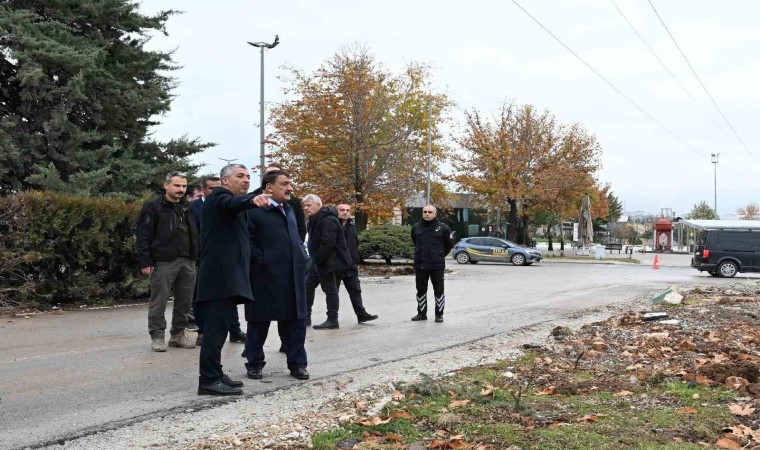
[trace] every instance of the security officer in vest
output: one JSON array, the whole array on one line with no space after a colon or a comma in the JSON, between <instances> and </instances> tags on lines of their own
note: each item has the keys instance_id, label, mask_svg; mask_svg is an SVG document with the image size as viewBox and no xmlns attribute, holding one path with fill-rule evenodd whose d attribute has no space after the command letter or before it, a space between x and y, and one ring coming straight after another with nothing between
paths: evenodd
<instances>
[{"instance_id":1,"label":"security officer in vest","mask_svg":"<svg viewBox=\"0 0 760 450\"><path fill-rule=\"evenodd\" d=\"M410 320L415 321L427 320L427 299L428 279L432 283L435 301L435 322L442 323L445 304L444 283L445 258L453 246L449 226L437 220L437 209L431 205L426 205L423 209L423 219L415 224L412 229L411 237L415 247L414 265L416 278L417 302L417 314Z\"/></svg>"}]
</instances>

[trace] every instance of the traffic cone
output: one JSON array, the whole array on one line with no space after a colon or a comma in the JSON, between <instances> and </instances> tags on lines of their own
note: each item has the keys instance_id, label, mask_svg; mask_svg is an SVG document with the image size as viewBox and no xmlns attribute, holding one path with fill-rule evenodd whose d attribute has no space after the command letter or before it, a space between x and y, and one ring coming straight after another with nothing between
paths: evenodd
<instances>
[{"instance_id":1,"label":"traffic cone","mask_svg":"<svg viewBox=\"0 0 760 450\"><path fill-rule=\"evenodd\" d=\"M658 255L655 255L652 268L656 270L660 269L659 263L659 259Z\"/></svg>"}]
</instances>

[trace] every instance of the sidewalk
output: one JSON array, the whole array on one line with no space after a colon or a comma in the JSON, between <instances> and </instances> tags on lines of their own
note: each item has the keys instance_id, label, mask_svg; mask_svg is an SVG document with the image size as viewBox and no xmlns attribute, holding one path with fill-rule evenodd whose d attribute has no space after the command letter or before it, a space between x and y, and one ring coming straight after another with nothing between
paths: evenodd
<instances>
[{"instance_id":1,"label":"sidewalk","mask_svg":"<svg viewBox=\"0 0 760 450\"><path fill-rule=\"evenodd\" d=\"M615 250L611 251L605 250L605 260L595 260L593 249L590 256L578 255L578 250L566 244L564 254L567 257L588 258L589 261L604 262L609 258L620 259L631 257L640 261L642 265L652 266L655 256L658 256L660 267L689 267L691 262L692 254L672 253L655 253L649 252L643 253L636 251L631 255L627 254L623 251L619 253ZM542 261L552 261L552 255L556 256L560 256L559 244L555 243L553 244L554 251L549 251L547 243L539 243L536 248L547 258ZM568 259L556 258L555 261L572 262L584 263L584 260L574 259ZM626 264L626 263L614 261L606 261L615 264Z\"/></svg>"}]
</instances>

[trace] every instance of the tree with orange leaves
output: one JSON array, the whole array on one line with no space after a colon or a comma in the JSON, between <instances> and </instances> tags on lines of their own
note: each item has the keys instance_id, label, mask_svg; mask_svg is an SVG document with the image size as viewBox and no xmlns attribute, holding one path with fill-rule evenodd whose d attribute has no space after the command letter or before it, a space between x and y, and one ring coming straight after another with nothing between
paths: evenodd
<instances>
[{"instance_id":1,"label":"tree with orange leaves","mask_svg":"<svg viewBox=\"0 0 760 450\"><path fill-rule=\"evenodd\" d=\"M508 207L508 239L529 242L528 229L531 215L540 214L547 218L549 227L561 222L562 218L577 217L581 199L585 193L591 194L595 210L605 210L602 192L596 185L594 175L599 167L600 147L595 137L578 124L566 126L557 124L555 117L548 111L539 112L531 105L518 106L504 103L492 121L483 119L477 111L466 113L466 133L458 140L462 150L453 163L457 173L453 178L463 189L479 194L484 204L498 215ZM518 227L524 234L517 240Z\"/></svg>"},{"instance_id":2,"label":"tree with orange leaves","mask_svg":"<svg viewBox=\"0 0 760 450\"><path fill-rule=\"evenodd\" d=\"M535 172L533 188L529 194L533 212L541 211L546 215L549 231L556 224L561 224L564 218L578 217L580 212L580 204L584 195L591 195L592 217L600 217L600 210L606 216L606 203L598 199L603 196L594 176L600 166L599 160L601 149L594 135L589 133L578 123L557 128L557 144L551 149ZM560 234L560 246L564 251L564 238ZM551 230L549 236L549 249L552 250Z\"/></svg>"},{"instance_id":3,"label":"tree with orange leaves","mask_svg":"<svg viewBox=\"0 0 760 450\"><path fill-rule=\"evenodd\" d=\"M432 93L428 68L418 64L409 64L401 74L393 74L376 61L365 47L355 46L343 50L326 61L313 74L290 68L290 86L285 92L291 99L276 106L272 113L272 122L277 131L272 137L278 146L272 157L294 174L300 192L316 192L326 202L345 202L355 206L357 228L363 231L369 219L391 216L394 207L400 206L415 193L426 188L428 121L432 120L434 133L450 103L446 95ZM431 176L438 174L438 165L447 155L445 146L433 144Z\"/></svg>"},{"instance_id":4,"label":"tree with orange leaves","mask_svg":"<svg viewBox=\"0 0 760 450\"><path fill-rule=\"evenodd\" d=\"M554 146L556 126L554 116L547 111L539 113L531 105L517 106L513 104L503 103L498 114L492 121L482 118L479 111L466 112L466 129L464 135L458 140L462 150L453 161L457 174L451 178L458 183L462 189L479 194L485 204L498 216L508 208L508 239L516 240L518 217L518 203L528 200L534 182L533 175Z\"/></svg>"}]
</instances>

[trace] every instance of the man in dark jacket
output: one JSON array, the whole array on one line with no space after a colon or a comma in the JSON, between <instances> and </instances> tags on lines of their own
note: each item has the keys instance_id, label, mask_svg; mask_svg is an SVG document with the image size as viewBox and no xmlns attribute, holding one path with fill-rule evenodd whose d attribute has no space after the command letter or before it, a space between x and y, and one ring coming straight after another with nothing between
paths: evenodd
<instances>
[{"instance_id":1,"label":"man in dark jacket","mask_svg":"<svg viewBox=\"0 0 760 450\"><path fill-rule=\"evenodd\" d=\"M268 204L268 195L247 194L250 184L250 176L246 166L238 164L229 164L220 171L221 187L214 188L203 204L200 261L198 272L198 303L204 319L204 334L200 355L199 395L242 395L242 382L230 379L222 370L221 353L238 304L252 302L253 296L250 280L250 245L245 210Z\"/></svg>"},{"instance_id":2,"label":"man in dark jacket","mask_svg":"<svg viewBox=\"0 0 760 450\"><path fill-rule=\"evenodd\" d=\"M255 302L245 306L247 324L246 365L248 378L262 379L262 370L266 363L263 349L271 322L277 321L280 338L286 350L288 367L292 376L302 380L308 379L306 352L304 348L306 333L305 319L307 312L305 285L306 256L299 236L295 215L288 201L292 193L291 177L282 171L271 171L264 175L264 193L270 194L270 205L247 212L251 249L251 277Z\"/></svg>"},{"instance_id":3,"label":"man in dark jacket","mask_svg":"<svg viewBox=\"0 0 760 450\"><path fill-rule=\"evenodd\" d=\"M306 280L307 286L309 314L314 301L313 294L317 282L321 287L326 296L327 308L327 319L324 323L312 326L316 329L339 329L338 316L339 300L336 273L349 268L351 264L351 258L346 245L345 236L335 210L323 206L320 198L312 193L303 198L305 215L309 218L308 227L308 249L312 266Z\"/></svg>"},{"instance_id":4,"label":"man in dark jacket","mask_svg":"<svg viewBox=\"0 0 760 450\"><path fill-rule=\"evenodd\" d=\"M298 234L302 243L305 241L307 230L305 216L301 199L297 196L291 194L290 198L287 202L293 210L298 228ZM279 166L268 166L264 172L265 175L271 172L278 171L283 171ZM258 195L264 192L264 185L254 190L254 194Z\"/></svg>"},{"instance_id":5,"label":"man in dark jacket","mask_svg":"<svg viewBox=\"0 0 760 450\"><path fill-rule=\"evenodd\" d=\"M220 178L215 176L205 176L201 178L202 193L202 197L189 204L195 215L197 227L199 231L202 229L202 210L205 200L212 192L214 188L221 186ZM238 312L235 308L232 324L229 330L229 341L235 343L244 343L246 339L246 335L241 329ZM193 299L193 309L196 327L198 334L196 345L201 345L202 341L203 325L203 318L202 314L197 306L197 289ZM257 196L259 193L254 192Z\"/></svg>"},{"instance_id":6,"label":"man in dark jacket","mask_svg":"<svg viewBox=\"0 0 760 450\"><path fill-rule=\"evenodd\" d=\"M428 280L432 282L435 300L435 322L442 323L445 304L444 283L445 258L453 246L449 226L437 220L437 209L431 205L426 205L423 209L423 219L412 227L411 237L415 247L414 268L415 266L417 298L417 314L410 320L415 321L427 320L427 298Z\"/></svg>"},{"instance_id":7,"label":"man in dark jacket","mask_svg":"<svg viewBox=\"0 0 760 450\"><path fill-rule=\"evenodd\" d=\"M195 266L198 255L198 233L193 215L184 196L187 186L186 176L179 172L171 172L166 175L163 194L148 201L142 207L137 225L136 248L137 260L143 274L151 276L150 283L151 296L149 303L148 323L149 333L152 340L151 349L156 352L166 352L165 335L166 324L165 311L170 292L174 291L174 303L170 335L169 346L189 349L196 346L184 332L187 326L196 274Z\"/></svg>"},{"instance_id":8,"label":"man in dark jacket","mask_svg":"<svg viewBox=\"0 0 760 450\"><path fill-rule=\"evenodd\" d=\"M358 266L360 259L358 248L359 239L357 229L351 217L351 207L347 204L340 204L336 207L339 220L342 225L347 247L351 258L351 263L350 267L342 271L336 273L337 287L340 288L341 281L344 284L350 298L353 309L357 317L359 324L377 319L379 316L368 313L363 305L360 282L358 274Z\"/></svg>"}]
</instances>

